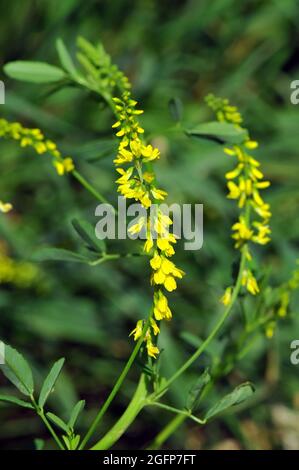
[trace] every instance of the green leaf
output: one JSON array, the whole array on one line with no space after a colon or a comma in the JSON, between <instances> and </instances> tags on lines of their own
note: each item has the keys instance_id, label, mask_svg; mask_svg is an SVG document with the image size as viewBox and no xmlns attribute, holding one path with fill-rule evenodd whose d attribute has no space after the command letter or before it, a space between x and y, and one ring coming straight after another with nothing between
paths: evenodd
<instances>
[{"instance_id":1,"label":"green leaf","mask_svg":"<svg viewBox=\"0 0 299 470\"><path fill-rule=\"evenodd\" d=\"M74 427L79 415L82 411L85 405L85 400L80 400L75 406L72 411L71 414L70 419L68 423L68 425L70 428L74 428Z\"/></svg>"},{"instance_id":2,"label":"green leaf","mask_svg":"<svg viewBox=\"0 0 299 470\"><path fill-rule=\"evenodd\" d=\"M70 430L67 424L60 418L53 413L49 412L45 414L54 424L67 433L69 433Z\"/></svg>"},{"instance_id":3,"label":"green leaf","mask_svg":"<svg viewBox=\"0 0 299 470\"><path fill-rule=\"evenodd\" d=\"M34 388L32 372L30 366L24 358L19 352L8 345L4 345L5 349L5 364L1 365L0 367L5 376L25 395L30 396L33 392Z\"/></svg>"},{"instance_id":4,"label":"green leaf","mask_svg":"<svg viewBox=\"0 0 299 470\"><path fill-rule=\"evenodd\" d=\"M55 362L54 364L46 378L43 384L40 394L38 403L41 408L43 408L49 395L52 391L58 378L65 361L65 360L66 359L62 358Z\"/></svg>"},{"instance_id":5,"label":"green leaf","mask_svg":"<svg viewBox=\"0 0 299 470\"><path fill-rule=\"evenodd\" d=\"M71 441L71 448L72 450L76 450L77 449L80 442L80 437L81 436L77 435L73 437Z\"/></svg>"},{"instance_id":6,"label":"green leaf","mask_svg":"<svg viewBox=\"0 0 299 470\"><path fill-rule=\"evenodd\" d=\"M199 405L200 400L205 386L212 380L207 367L204 371L200 376L198 380L193 386L190 390L188 395L187 402L187 406L188 410L195 411L196 411Z\"/></svg>"},{"instance_id":7,"label":"green leaf","mask_svg":"<svg viewBox=\"0 0 299 470\"><path fill-rule=\"evenodd\" d=\"M79 74L67 49L62 39L58 38L56 42L56 46L59 57L61 64L66 71L76 80L76 79L80 78Z\"/></svg>"},{"instance_id":8,"label":"green leaf","mask_svg":"<svg viewBox=\"0 0 299 470\"><path fill-rule=\"evenodd\" d=\"M233 124L227 123L222 123L215 121L201 124L190 130L186 131L187 135L214 140L220 143L241 144L248 136L247 131Z\"/></svg>"},{"instance_id":9,"label":"green leaf","mask_svg":"<svg viewBox=\"0 0 299 470\"><path fill-rule=\"evenodd\" d=\"M73 219L72 224L74 228L79 235L88 245L90 247L97 252L105 252L106 248L105 243L103 240L98 240L95 234L95 228L88 222L82 219Z\"/></svg>"},{"instance_id":10,"label":"green leaf","mask_svg":"<svg viewBox=\"0 0 299 470\"><path fill-rule=\"evenodd\" d=\"M1 401L14 404L25 408L34 409L33 405L30 403L13 396L0 395L0 401Z\"/></svg>"},{"instance_id":11,"label":"green leaf","mask_svg":"<svg viewBox=\"0 0 299 470\"><path fill-rule=\"evenodd\" d=\"M43 247L34 253L31 259L35 261L58 261L81 262L87 262L92 261L85 256L75 252L68 250L64 249L47 247Z\"/></svg>"},{"instance_id":12,"label":"green leaf","mask_svg":"<svg viewBox=\"0 0 299 470\"><path fill-rule=\"evenodd\" d=\"M61 69L57 67L44 62L18 61L13 61L15 62L10 62L5 65L4 68L5 73L10 77L17 80L25 81L35 83L51 83L56 82L62 80L66 77L65 72Z\"/></svg>"},{"instance_id":13,"label":"green leaf","mask_svg":"<svg viewBox=\"0 0 299 470\"><path fill-rule=\"evenodd\" d=\"M220 401L210 408L206 414L205 419L207 420L216 415L231 407L239 404L251 397L255 391L254 387L251 383L247 382L235 388L232 392L221 399Z\"/></svg>"}]
</instances>

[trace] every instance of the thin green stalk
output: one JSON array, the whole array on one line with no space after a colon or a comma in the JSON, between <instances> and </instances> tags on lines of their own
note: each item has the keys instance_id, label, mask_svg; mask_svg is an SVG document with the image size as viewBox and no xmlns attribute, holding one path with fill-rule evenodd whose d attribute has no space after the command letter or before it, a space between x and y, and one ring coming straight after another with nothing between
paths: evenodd
<instances>
[{"instance_id":1,"label":"thin green stalk","mask_svg":"<svg viewBox=\"0 0 299 470\"><path fill-rule=\"evenodd\" d=\"M140 349L150 324L151 317L153 312L151 311L149 316L144 326L141 336L135 346L123 370L115 384L111 392L98 413L91 425L86 435L79 446L79 450L82 450L86 445L90 438L93 434L96 428L108 409L113 400L118 392L130 369Z\"/></svg>"},{"instance_id":2,"label":"thin green stalk","mask_svg":"<svg viewBox=\"0 0 299 470\"><path fill-rule=\"evenodd\" d=\"M71 173L85 188L88 191L97 199L101 202L104 203L109 203L107 199L90 184L77 170L73 170Z\"/></svg>"},{"instance_id":3,"label":"thin green stalk","mask_svg":"<svg viewBox=\"0 0 299 470\"><path fill-rule=\"evenodd\" d=\"M94 261L89 262L89 265L92 266L96 266L103 263L107 261L109 261L122 258L131 258L135 257L148 256L148 254L146 253L126 253L124 254L104 254L98 259Z\"/></svg>"},{"instance_id":4,"label":"thin green stalk","mask_svg":"<svg viewBox=\"0 0 299 470\"><path fill-rule=\"evenodd\" d=\"M112 447L114 443L118 441L119 439L131 424L135 420L137 416L146 404L147 394L146 379L143 373L140 378L139 383L132 399L123 414L111 429L90 449L93 450L106 450Z\"/></svg>"},{"instance_id":5,"label":"thin green stalk","mask_svg":"<svg viewBox=\"0 0 299 470\"><path fill-rule=\"evenodd\" d=\"M163 387L154 394L153 398L157 398L163 395L168 389L171 384L193 364L198 358L206 349L210 343L218 333L231 311L234 304L238 297L239 292L241 287L242 273L244 269L246 260L246 246L244 246L241 256L241 260L240 264L239 271L236 283L232 296L230 304L226 308L220 318L207 338L200 346L195 352L177 371L173 376L169 378Z\"/></svg>"},{"instance_id":6,"label":"thin green stalk","mask_svg":"<svg viewBox=\"0 0 299 470\"><path fill-rule=\"evenodd\" d=\"M179 414L169 422L155 438L148 448L146 449L149 450L156 450L160 448L164 443L177 429L186 420L186 416Z\"/></svg>"},{"instance_id":7,"label":"thin green stalk","mask_svg":"<svg viewBox=\"0 0 299 470\"><path fill-rule=\"evenodd\" d=\"M53 428L46 417L43 410L39 407L34 398L32 394L31 397L30 396L33 405L38 415L42 420L47 428L54 439L58 446L61 450L65 450L63 443L61 441Z\"/></svg>"},{"instance_id":8,"label":"thin green stalk","mask_svg":"<svg viewBox=\"0 0 299 470\"><path fill-rule=\"evenodd\" d=\"M189 418L197 423L202 425L206 423L206 420L202 420L193 415L192 413L186 410L182 410L165 404L157 402L151 402L147 404L150 405L155 406L173 413L182 415L186 417L187 418Z\"/></svg>"}]
</instances>

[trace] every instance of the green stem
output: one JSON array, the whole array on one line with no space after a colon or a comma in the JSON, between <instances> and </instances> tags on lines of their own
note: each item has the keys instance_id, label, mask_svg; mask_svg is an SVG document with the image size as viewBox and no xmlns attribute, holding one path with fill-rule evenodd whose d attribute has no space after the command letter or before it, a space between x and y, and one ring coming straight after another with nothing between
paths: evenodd
<instances>
[{"instance_id":1,"label":"green stem","mask_svg":"<svg viewBox=\"0 0 299 470\"><path fill-rule=\"evenodd\" d=\"M81 444L78 450L82 450L86 445L96 428L108 409L113 400L118 392L130 369L140 349L145 337L147 331L150 325L150 321L153 313L152 310L144 326L142 333L131 354L123 370L115 384L111 392L100 410L95 418Z\"/></svg>"},{"instance_id":2,"label":"green stem","mask_svg":"<svg viewBox=\"0 0 299 470\"><path fill-rule=\"evenodd\" d=\"M238 297L239 292L241 287L242 274L245 266L246 260L246 246L244 246L242 250L240 266L235 288L234 288L230 304L226 308L220 318L207 338L200 346L195 352L177 371L173 376L169 378L165 384L161 389L157 391L153 398L157 398L163 395L168 389L171 384L191 366L206 349L210 343L218 333L231 311L234 304Z\"/></svg>"},{"instance_id":3,"label":"green stem","mask_svg":"<svg viewBox=\"0 0 299 470\"><path fill-rule=\"evenodd\" d=\"M147 393L146 382L144 374L142 374L138 385L134 395L130 403L123 414L113 427L108 431L106 435L97 442L90 450L106 450L110 448L115 442L117 442L122 435L135 419L142 409L146 404Z\"/></svg>"},{"instance_id":4,"label":"green stem","mask_svg":"<svg viewBox=\"0 0 299 470\"><path fill-rule=\"evenodd\" d=\"M49 422L44 413L44 410L39 407L34 398L32 394L31 397L30 396L33 405L38 415L42 420L47 428L54 439L58 446L61 450L65 450L64 446L57 435L55 431Z\"/></svg>"},{"instance_id":5,"label":"green stem","mask_svg":"<svg viewBox=\"0 0 299 470\"><path fill-rule=\"evenodd\" d=\"M182 410L165 404L157 402L149 402L148 405L151 406L155 406L166 410L173 413L182 415L186 417L191 419L197 423L202 425L206 423L206 420L202 420L193 415L192 413L186 410Z\"/></svg>"},{"instance_id":6,"label":"green stem","mask_svg":"<svg viewBox=\"0 0 299 470\"><path fill-rule=\"evenodd\" d=\"M86 190L90 192L93 196L101 202L104 203L109 203L107 199L92 186L77 170L74 170L71 172L75 179L76 179L83 185Z\"/></svg>"},{"instance_id":7,"label":"green stem","mask_svg":"<svg viewBox=\"0 0 299 470\"><path fill-rule=\"evenodd\" d=\"M127 253L123 254L104 254L98 259L94 261L89 262L89 265L92 266L96 266L103 263L107 261L123 258L131 258L135 257L148 256L148 254L146 253Z\"/></svg>"},{"instance_id":8,"label":"green stem","mask_svg":"<svg viewBox=\"0 0 299 470\"><path fill-rule=\"evenodd\" d=\"M186 416L179 414L169 422L155 438L148 448L146 449L149 450L156 450L160 448L164 443L177 429L186 420Z\"/></svg>"}]
</instances>

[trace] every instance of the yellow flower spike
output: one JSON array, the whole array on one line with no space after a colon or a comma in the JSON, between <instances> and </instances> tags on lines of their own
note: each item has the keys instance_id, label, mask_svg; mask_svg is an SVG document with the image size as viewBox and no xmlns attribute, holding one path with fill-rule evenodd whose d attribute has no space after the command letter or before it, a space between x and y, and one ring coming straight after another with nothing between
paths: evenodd
<instances>
[{"instance_id":1,"label":"yellow flower spike","mask_svg":"<svg viewBox=\"0 0 299 470\"><path fill-rule=\"evenodd\" d=\"M40 129L31 129L23 127L20 123L10 123L4 119L0 119L0 137L16 139L21 147L32 147L37 154L41 155L47 153L56 159L52 161L59 175L65 174L74 170L74 165L73 161L70 157L62 158L55 142L45 138Z\"/></svg>"},{"instance_id":2,"label":"yellow flower spike","mask_svg":"<svg viewBox=\"0 0 299 470\"><path fill-rule=\"evenodd\" d=\"M143 164L157 160L160 156L159 150L150 144L146 145L140 136L144 131L136 118L143 111L135 108L137 102L132 100L129 92L125 92L121 98L114 99L117 120L113 127L117 130L116 135L120 138L118 154L114 161L118 168L119 178L115 181L118 185L118 192L126 198L138 200L145 209L149 209L155 200L163 200L167 196L167 192L154 186L155 176L154 171L144 171ZM170 218L159 213L153 225L158 237L157 239L153 239L149 219L146 220L147 237L142 249L147 253L154 251L154 255L150 260L150 265L153 271L150 280L151 284L163 286L166 290L171 291L176 288L175 277L180 278L185 274L171 262L167 263L166 257L170 257L175 253L172 245L176 243L176 238L169 232L168 228L172 223ZM146 334L144 339L149 356L156 357L159 352L158 348L153 343L151 338L159 333L159 327L155 321L169 320L172 316L167 300L160 288L159 293L155 292L153 310L155 320L150 322L150 327ZM130 228L130 232L139 233L140 226L136 223L134 228ZM122 167L130 162L130 169L129 173ZM138 332L135 327L134 335L138 337Z\"/></svg>"},{"instance_id":3,"label":"yellow flower spike","mask_svg":"<svg viewBox=\"0 0 299 470\"><path fill-rule=\"evenodd\" d=\"M239 162L237 166L225 175L228 180L227 186L229 191L227 198L238 200L238 205L240 212L239 221L232 226L233 233L232 237L235 241L235 249L243 250L247 265L253 260L249 249L249 243L255 243L263 245L269 242L271 231L268 223L271 216L270 205L264 202L261 196L260 191L270 186L270 182L263 180L264 175L260 169L260 162L250 155L249 151L258 148L258 143L247 136L244 141L231 147L224 147L224 153L230 156L236 156ZM240 126L242 119L236 107L230 106L229 101L210 95L206 99L209 106L214 110L218 120L222 122L235 123L240 129L247 130ZM244 270L242 274L242 284L252 295L256 295L259 291L259 286L249 267L245 264ZM226 291L222 298L225 302L228 301L230 291ZM238 178L238 182L231 181ZM262 220L255 220L258 216Z\"/></svg>"}]
</instances>

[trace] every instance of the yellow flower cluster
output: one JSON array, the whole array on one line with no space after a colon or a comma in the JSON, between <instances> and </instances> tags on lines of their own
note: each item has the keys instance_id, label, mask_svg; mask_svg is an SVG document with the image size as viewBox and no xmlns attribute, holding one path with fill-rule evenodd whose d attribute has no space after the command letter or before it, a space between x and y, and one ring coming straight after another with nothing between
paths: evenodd
<instances>
[{"instance_id":1,"label":"yellow flower cluster","mask_svg":"<svg viewBox=\"0 0 299 470\"><path fill-rule=\"evenodd\" d=\"M21 261L17 261L9 257L2 249L0 252L0 284L10 284L14 285L19 288L27 288L33 285L38 279L40 275L39 269L33 264L29 262Z\"/></svg>"},{"instance_id":2,"label":"yellow flower cluster","mask_svg":"<svg viewBox=\"0 0 299 470\"><path fill-rule=\"evenodd\" d=\"M235 241L235 248L245 251L247 259L247 264L242 274L242 284L252 295L256 295L259 291L259 286L250 268L250 262L252 258L249 248L249 242L264 245L270 241L270 237L271 231L269 225L269 220L271 216L270 208L269 204L265 203L260 192L271 185L269 181L263 180L264 176L260 168L260 163L249 153L258 147L257 142L250 139L248 133L244 133L245 137L242 143L227 147L223 150L227 155L231 156L237 161L234 169L226 173L227 185L229 191L227 197L238 201L238 206L240 210L240 215L238 221L232 225L233 232L232 237ZM229 101L209 95L207 98L208 105L215 111L217 118L220 122L227 122L241 129L242 118L236 107L230 105ZM232 291L230 287L225 293L221 300L226 306L230 303ZM255 217L251 216L255 213Z\"/></svg>"},{"instance_id":3,"label":"yellow flower cluster","mask_svg":"<svg viewBox=\"0 0 299 470\"><path fill-rule=\"evenodd\" d=\"M120 176L116 181L119 193L126 198L138 201L145 209L149 209L153 203L158 203L164 200L167 195L166 191L156 187L155 182L155 174L151 171L144 171L144 166L155 161L160 158L160 151L151 145L146 145L141 137L144 131L136 117L144 112L136 108L137 102L131 98L130 92L126 91L121 98L113 98L118 121L112 126L117 130L116 135L120 140L117 157L114 161L116 169ZM158 322L162 320L169 320L172 316L163 288L170 293L177 288L176 278L182 278L184 274L183 270L178 269L173 262L168 259L175 254L174 246L176 242L176 238L169 230L172 220L158 208L154 217L141 218L138 222L129 229L131 234L137 234L145 229L146 237L143 250L151 255L150 265L152 269L151 283L154 287L153 314L150 325L145 337L146 346L148 355L155 358L159 353L155 338L160 331ZM131 333L137 341L142 334L144 323L141 319Z\"/></svg>"},{"instance_id":4,"label":"yellow flower cluster","mask_svg":"<svg viewBox=\"0 0 299 470\"><path fill-rule=\"evenodd\" d=\"M267 323L265 328L265 332L266 336L270 339L272 338L275 332L276 325L279 318L283 318L287 316L291 299L291 295L293 291L299 289L299 268L294 270L294 271L290 279L279 288L279 294L277 303L273 311L273 315L271 319ZM297 264L299 265L299 260L297 260Z\"/></svg>"},{"instance_id":5,"label":"yellow flower cluster","mask_svg":"<svg viewBox=\"0 0 299 470\"><path fill-rule=\"evenodd\" d=\"M53 164L58 174L61 175L70 172L74 170L74 165L73 160L69 157L63 158L60 151L57 149L57 145L53 141L46 139L41 130L37 128L31 129L23 127L20 123L16 122L11 123L4 119L0 119L0 137L16 140L22 148L27 147L32 147L39 154L49 153L53 158Z\"/></svg>"}]
</instances>

